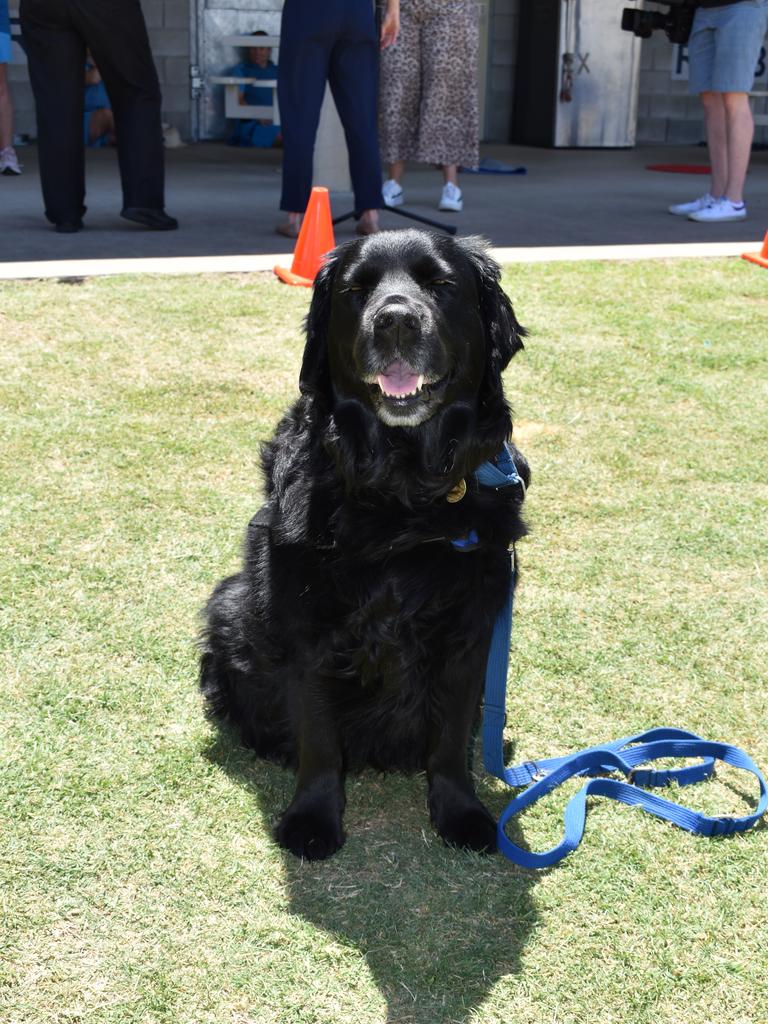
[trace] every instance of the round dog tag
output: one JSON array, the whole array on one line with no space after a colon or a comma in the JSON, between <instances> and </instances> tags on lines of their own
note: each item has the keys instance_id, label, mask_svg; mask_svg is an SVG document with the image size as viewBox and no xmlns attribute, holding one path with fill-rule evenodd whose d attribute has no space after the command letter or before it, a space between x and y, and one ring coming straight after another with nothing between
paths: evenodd
<instances>
[{"instance_id":1,"label":"round dog tag","mask_svg":"<svg viewBox=\"0 0 768 1024\"><path fill-rule=\"evenodd\" d=\"M462 478L448 493L446 496L446 500L450 503L456 503L462 500L466 493L467 489L467 485L465 479Z\"/></svg>"}]
</instances>

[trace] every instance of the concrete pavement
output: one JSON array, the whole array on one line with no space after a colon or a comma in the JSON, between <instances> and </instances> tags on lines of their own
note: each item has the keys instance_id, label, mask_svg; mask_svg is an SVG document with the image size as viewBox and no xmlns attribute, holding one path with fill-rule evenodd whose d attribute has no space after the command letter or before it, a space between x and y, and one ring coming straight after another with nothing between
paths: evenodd
<instances>
[{"instance_id":1,"label":"concrete pavement","mask_svg":"<svg viewBox=\"0 0 768 1024\"><path fill-rule=\"evenodd\" d=\"M707 189L708 179L705 175L661 173L646 170L646 164L707 164L704 147L640 147L630 150L555 150L507 146L483 147L482 155L528 169L525 175L461 174L465 210L459 214L442 214L435 210L442 180L437 170L421 166L410 167L404 179L406 210L457 225L460 234L482 234L498 249L515 251L504 258L555 258L559 247L663 246L659 254L699 255L759 249L768 227L768 151L754 152L747 191L748 220L720 225L702 225L668 214L667 205L695 197ZM167 208L182 224L176 232L148 232L119 218L120 194L115 152L108 150L87 151L87 229L75 235L57 235L43 217L34 145L19 150L25 173L19 178L0 177L0 276L27 276L20 264L53 264L62 261L128 260L134 269L184 271L206 269L267 269L274 259L289 263L294 243L273 233L279 215L280 151L243 150L216 143L205 143L167 151ZM386 210L381 213L382 227L399 228L412 223ZM351 209L351 195L333 194L333 216ZM354 220L336 226L336 240L353 237ZM134 260L152 260L144 269ZM176 270L163 261L176 259Z\"/></svg>"}]
</instances>

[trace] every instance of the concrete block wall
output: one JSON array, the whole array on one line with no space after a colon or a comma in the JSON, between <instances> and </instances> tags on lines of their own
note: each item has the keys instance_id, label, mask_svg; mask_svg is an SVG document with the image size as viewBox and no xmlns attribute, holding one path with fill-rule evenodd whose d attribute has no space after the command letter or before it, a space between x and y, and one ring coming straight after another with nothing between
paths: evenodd
<instances>
[{"instance_id":1,"label":"concrete block wall","mask_svg":"<svg viewBox=\"0 0 768 1024\"><path fill-rule=\"evenodd\" d=\"M191 0L141 0L163 96L163 119L176 125L183 137L188 137L190 129L190 86L189 82L190 46L190 12ZM32 138L36 136L35 110L24 54L18 44L14 44L9 76L14 107L15 134ZM18 16L18 0L11 0L9 6L12 19ZM12 25L12 33L18 33L18 25Z\"/></svg>"},{"instance_id":2,"label":"concrete block wall","mask_svg":"<svg viewBox=\"0 0 768 1024\"><path fill-rule=\"evenodd\" d=\"M672 78L675 49L663 33L658 31L641 44L641 63L637 129L637 142L642 143L695 143L704 140L704 127L701 105L697 97L689 94L687 81L676 80Z\"/></svg>"},{"instance_id":3,"label":"concrete block wall","mask_svg":"<svg viewBox=\"0 0 768 1024\"><path fill-rule=\"evenodd\" d=\"M509 140L512 114L513 84L518 42L519 10L520 0L490 0L489 21L488 64L486 87L485 122L481 129L482 140L490 142L505 142Z\"/></svg>"},{"instance_id":4,"label":"concrete block wall","mask_svg":"<svg viewBox=\"0 0 768 1024\"><path fill-rule=\"evenodd\" d=\"M191 41L190 29L191 15L191 0L141 0L152 51L161 85L163 100L163 120L176 126L184 139L190 136L191 104L189 73Z\"/></svg>"}]
</instances>

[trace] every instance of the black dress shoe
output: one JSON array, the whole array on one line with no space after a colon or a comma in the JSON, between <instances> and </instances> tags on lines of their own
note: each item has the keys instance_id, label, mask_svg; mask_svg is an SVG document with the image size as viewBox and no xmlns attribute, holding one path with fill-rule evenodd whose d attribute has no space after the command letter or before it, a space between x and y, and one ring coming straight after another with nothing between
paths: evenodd
<instances>
[{"instance_id":1,"label":"black dress shoe","mask_svg":"<svg viewBox=\"0 0 768 1024\"><path fill-rule=\"evenodd\" d=\"M152 230L172 230L178 228L178 221L169 215L162 209L135 207L126 207L121 212L121 216L126 219L132 221Z\"/></svg>"},{"instance_id":2,"label":"black dress shoe","mask_svg":"<svg viewBox=\"0 0 768 1024\"><path fill-rule=\"evenodd\" d=\"M55 231L58 233L76 233L84 228L84 224L81 218L75 221L60 222L55 224Z\"/></svg>"}]
</instances>

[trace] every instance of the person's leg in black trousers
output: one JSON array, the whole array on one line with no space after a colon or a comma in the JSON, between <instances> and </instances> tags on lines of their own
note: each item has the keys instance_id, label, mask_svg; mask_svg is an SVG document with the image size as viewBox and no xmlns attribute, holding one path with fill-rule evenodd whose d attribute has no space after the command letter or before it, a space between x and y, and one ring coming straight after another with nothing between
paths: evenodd
<instances>
[{"instance_id":1,"label":"person's leg in black trousers","mask_svg":"<svg viewBox=\"0 0 768 1024\"><path fill-rule=\"evenodd\" d=\"M68 0L74 23L86 40L105 84L113 110L123 194L123 210L163 211L164 206L164 150L163 146L160 86L151 52L144 18L138 0Z\"/></svg>"},{"instance_id":2,"label":"person's leg in black trousers","mask_svg":"<svg viewBox=\"0 0 768 1024\"><path fill-rule=\"evenodd\" d=\"M40 176L46 217L62 231L78 231L84 213L85 183L84 152L82 136L83 126L85 43L70 25L64 5L60 1L26 0L21 5L21 23L30 77L36 104Z\"/></svg>"},{"instance_id":3,"label":"person's leg in black trousers","mask_svg":"<svg viewBox=\"0 0 768 1024\"><path fill-rule=\"evenodd\" d=\"M38 113L41 172L47 216L56 223L72 218L71 210L62 213L49 204L48 194L57 195L56 179L63 176L67 190L72 191L70 164L78 169L80 184L80 203L75 221L79 226L84 192L84 159L82 133L85 49L88 44L105 82L114 113L123 196L122 216L152 229L165 230L177 227L177 222L164 212L164 157L161 116L161 94L139 0L21 0L21 19Z\"/></svg>"}]
</instances>

